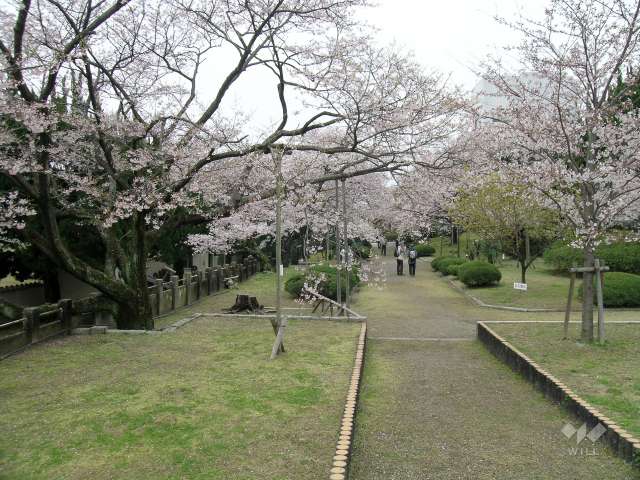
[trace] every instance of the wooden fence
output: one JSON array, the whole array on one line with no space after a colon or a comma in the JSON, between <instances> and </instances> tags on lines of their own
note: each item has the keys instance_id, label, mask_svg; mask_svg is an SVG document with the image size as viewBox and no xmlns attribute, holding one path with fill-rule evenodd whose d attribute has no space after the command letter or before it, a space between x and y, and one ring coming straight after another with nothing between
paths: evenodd
<instances>
[{"instance_id":1,"label":"wooden fence","mask_svg":"<svg viewBox=\"0 0 640 480\"><path fill-rule=\"evenodd\" d=\"M173 275L168 283L158 278L155 285L149 288L150 300L154 317L165 315L173 311L191 304L206 296L214 294L228 287L229 282L238 283L244 281L258 272L259 266L257 260L252 257L248 257L241 263L205 269L194 274L189 271L184 273L183 278Z\"/></svg>"},{"instance_id":2,"label":"wooden fence","mask_svg":"<svg viewBox=\"0 0 640 480\"><path fill-rule=\"evenodd\" d=\"M173 275L168 283L157 279L155 285L150 287L150 300L154 317L167 314L229 287L230 283L239 283L251 277L259 271L259 264L256 259L249 257L239 264L231 264L214 268L208 268L196 274L186 271L182 279ZM57 303L24 309L22 318L0 325L0 359L19 351L28 346L62 334L70 334L79 321L73 319L74 302L65 298ZM94 322L102 313L95 310L92 315Z\"/></svg>"},{"instance_id":3,"label":"wooden fence","mask_svg":"<svg viewBox=\"0 0 640 480\"><path fill-rule=\"evenodd\" d=\"M0 358L3 358L28 346L63 334L70 334L72 329L72 300L64 299L55 304L44 305L39 307L30 307L25 309L23 318L0 325Z\"/></svg>"}]
</instances>

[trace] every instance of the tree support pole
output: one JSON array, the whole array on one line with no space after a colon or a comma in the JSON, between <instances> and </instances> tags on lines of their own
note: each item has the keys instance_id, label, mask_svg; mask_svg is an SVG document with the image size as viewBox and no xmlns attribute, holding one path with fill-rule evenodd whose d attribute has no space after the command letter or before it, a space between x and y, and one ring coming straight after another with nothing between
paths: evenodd
<instances>
[{"instance_id":1,"label":"tree support pole","mask_svg":"<svg viewBox=\"0 0 640 480\"><path fill-rule=\"evenodd\" d=\"M596 285L596 290L598 313L598 342L602 345L605 341L605 326L603 298L603 281L604 273L601 268L602 267L600 259L595 259L594 264L595 269Z\"/></svg>"}]
</instances>

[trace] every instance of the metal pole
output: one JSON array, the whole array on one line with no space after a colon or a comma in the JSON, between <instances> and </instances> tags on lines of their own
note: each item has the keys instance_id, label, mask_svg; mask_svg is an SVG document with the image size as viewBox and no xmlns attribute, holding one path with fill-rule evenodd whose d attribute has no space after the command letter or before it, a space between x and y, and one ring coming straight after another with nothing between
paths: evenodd
<instances>
[{"instance_id":1,"label":"metal pole","mask_svg":"<svg viewBox=\"0 0 640 480\"><path fill-rule=\"evenodd\" d=\"M336 302L341 303L342 294L341 287L341 257L340 253L341 247L340 233L339 222L340 217L339 200L339 183L337 179L335 180L336 200L336 221L335 226L336 248L336 260L337 276L336 281L337 293L337 297Z\"/></svg>"},{"instance_id":2,"label":"metal pole","mask_svg":"<svg viewBox=\"0 0 640 480\"><path fill-rule=\"evenodd\" d=\"M344 224L343 236L345 255L345 270L346 274L345 289L345 303L348 308L350 305L350 259L347 226L348 228L347 208L346 181L343 177L342 182L343 206L343 220Z\"/></svg>"}]
</instances>

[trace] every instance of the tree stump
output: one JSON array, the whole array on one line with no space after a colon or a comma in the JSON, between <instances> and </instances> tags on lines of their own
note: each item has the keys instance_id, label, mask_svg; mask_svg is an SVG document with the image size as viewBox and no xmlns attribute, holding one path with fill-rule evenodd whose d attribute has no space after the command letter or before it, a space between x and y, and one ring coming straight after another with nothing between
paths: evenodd
<instances>
[{"instance_id":1,"label":"tree stump","mask_svg":"<svg viewBox=\"0 0 640 480\"><path fill-rule=\"evenodd\" d=\"M227 310L231 313L239 313L248 311L254 313L261 313L263 308L258 302L256 297L245 294L238 294L236 297L235 304Z\"/></svg>"}]
</instances>

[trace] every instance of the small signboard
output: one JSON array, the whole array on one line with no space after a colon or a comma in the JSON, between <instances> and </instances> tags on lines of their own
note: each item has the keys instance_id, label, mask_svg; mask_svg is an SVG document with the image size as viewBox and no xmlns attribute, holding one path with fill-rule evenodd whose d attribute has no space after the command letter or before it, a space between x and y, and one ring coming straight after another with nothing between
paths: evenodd
<instances>
[{"instance_id":1,"label":"small signboard","mask_svg":"<svg viewBox=\"0 0 640 480\"><path fill-rule=\"evenodd\" d=\"M284 276L284 268L282 264L280 266L279 272L280 276Z\"/></svg>"},{"instance_id":2,"label":"small signboard","mask_svg":"<svg viewBox=\"0 0 640 480\"><path fill-rule=\"evenodd\" d=\"M525 291L527 291L527 285L526 283L522 283L514 282L514 286L513 284L514 289Z\"/></svg>"}]
</instances>

